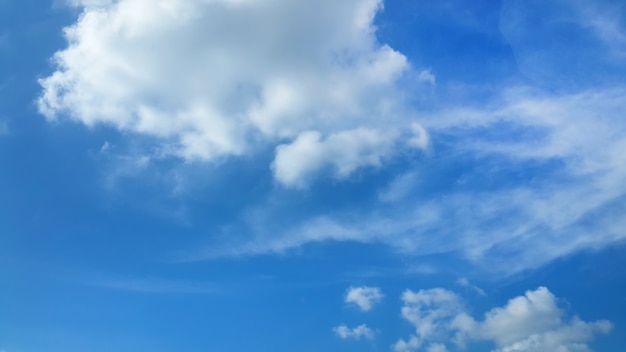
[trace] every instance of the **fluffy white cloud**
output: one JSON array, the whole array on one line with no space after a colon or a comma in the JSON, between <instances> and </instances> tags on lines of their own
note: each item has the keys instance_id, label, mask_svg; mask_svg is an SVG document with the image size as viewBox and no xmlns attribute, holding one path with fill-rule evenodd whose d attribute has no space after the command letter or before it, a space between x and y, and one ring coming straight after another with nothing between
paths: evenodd
<instances>
[{"instance_id":1,"label":"fluffy white cloud","mask_svg":"<svg viewBox=\"0 0 626 352\"><path fill-rule=\"evenodd\" d=\"M463 309L460 297L453 293L447 290L439 288L423 290L416 292L409 290L405 291L402 296L402 300L404 304L401 309L402 317L411 323L415 327L417 336L422 340L438 337L445 328L449 319L461 313Z\"/></svg>"},{"instance_id":2,"label":"fluffy white cloud","mask_svg":"<svg viewBox=\"0 0 626 352\"><path fill-rule=\"evenodd\" d=\"M494 341L499 352L526 351L542 352L555 351L590 351L586 343L599 333L608 333L612 326L610 322L604 320L593 322L585 322L576 317L569 319L564 319L565 312L557 306L556 298L546 287L541 287L534 291L527 291L525 295L511 299L504 307L497 307L486 313L483 321L477 322L465 315L460 315L452 325L460 330L460 336L465 335L473 339Z\"/></svg>"},{"instance_id":3,"label":"fluffy white cloud","mask_svg":"<svg viewBox=\"0 0 626 352\"><path fill-rule=\"evenodd\" d=\"M350 328L345 325L340 325L332 329L337 336L343 339L354 339L358 340L362 338L369 339L373 339L375 334L373 330L364 324L363 324L354 328Z\"/></svg>"},{"instance_id":4,"label":"fluffy white cloud","mask_svg":"<svg viewBox=\"0 0 626 352\"><path fill-rule=\"evenodd\" d=\"M415 335L411 335L408 340L400 339L392 346L393 351L396 352L410 352L415 351L420 348L421 344L421 342Z\"/></svg>"},{"instance_id":5,"label":"fluffy white cloud","mask_svg":"<svg viewBox=\"0 0 626 352\"><path fill-rule=\"evenodd\" d=\"M603 320L592 322L585 322L577 317L568 318L563 310L558 307L556 298L545 286L532 291L527 291L524 296L514 297L504 306L491 309L485 315L483 321L477 321L466 312L459 296L447 290L439 288L415 292L408 290L403 294L402 316L415 327L416 332L407 341L400 339L392 348L397 352L417 351L424 343L430 343L427 351L447 351L446 342L463 349L469 342L482 341L492 342L496 347L495 352L545 352L560 351L564 352L591 351L587 343L598 334L608 333L612 327L610 322Z\"/></svg>"},{"instance_id":6,"label":"fluffy white cloud","mask_svg":"<svg viewBox=\"0 0 626 352\"><path fill-rule=\"evenodd\" d=\"M273 166L275 177L279 182L289 186L304 187L307 181L307 176L312 176L315 171L330 167L338 179L348 177L354 170L364 166L380 166L385 158L394 152L393 146L394 136L384 135L375 130L363 129L356 130L345 131L330 135L326 140L321 141L321 133L314 131L310 131L300 134L291 144L278 146Z\"/></svg>"},{"instance_id":7,"label":"fluffy white cloud","mask_svg":"<svg viewBox=\"0 0 626 352\"><path fill-rule=\"evenodd\" d=\"M347 292L345 298L345 302L350 304L354 304L358 306L362 311L367 311L371 310L373 306L381 301L383 297L383 295L380 289L375 287L370 287L365 286L361 287L350 287Z\"/></svg>"},{"instance_id":8,"label":"fluffy white cloud","mask_svg":"<svg viewBox=\"0 0 626 352\"><path fill-rule=\"evenodd\" d=\"M373 18L382 8L382 0L311 1L181 0L71 0L82 12L76 23L64 29L69 47L54 54L56 72L40 81L44 91L39 101L39 110L49 118L68 117L89 126L106 124L125 131L151 136L160 141L162 153L187 159L209 161L253 152L255 147L267 144L280 144L273 167L277 180L288 186L300 186L321 169L330 168L340 179L365 166L380 166L384 158L393 154L392 145L406 138L406 146L423 147L426 140L422 129L408 118L399 97L396 81L411 68L406 57L376 39ZM418 139L402 134L413 124Z\"/></svg>"}]
</instances>

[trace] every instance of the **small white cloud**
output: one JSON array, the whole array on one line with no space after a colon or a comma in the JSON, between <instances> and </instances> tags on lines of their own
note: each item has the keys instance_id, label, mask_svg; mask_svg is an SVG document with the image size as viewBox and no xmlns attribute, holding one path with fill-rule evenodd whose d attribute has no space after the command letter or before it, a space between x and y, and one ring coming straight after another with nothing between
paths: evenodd
<instances>
[{"instance_id":1,"label":"small white cloud","mask_svg":"<svg viewBox=\"0 0 626 352\"><path fill-rule=\"evenodd\" d=\"M466 277L462 277L457 280L457 284L463 287L469 288L481 296L486 296L486 294L484 290L472 284Z\"/></svg>"},{"instance_id":2,"label":"small white cloud","mask_svg":"<svg viewBox=\"0 0 626 352\"><path fill-rule=\"evenodd\" d=\"M111 147L110 143L107 141L105 141L101 147L100 149L100 153L106 153Z\"/></svg>"},{"instance_id":3,"label":"small white cloud","mask_svg":"<svg viewBox=\"0 0 626 352\"><path fill-rule=\"evenodd\" d=\"M429 68L424 70L420 71L417 78L419 82L426 83L433 85L437 84L436 83L436 77Z\"/></svg>"},{"instance_id":4,"label":"small white cloud","mask_svg":"<svg viewBox=\"0 0 626 352\"><path fill-rule=\"evenodd\" d=\"M300 134L292 143L278 146L276 150L276 156L272 166L276 180L286 186L302 188L314 174L325 169L331 169L336 178L342 179L347 177L356 170L365 166L378 167L382 165L384 159L392 154L394 137L390 135L383 134L375 130L365 129L358 129L349 131L344 131L334 134L323 140L321 134L315 131L310 131Z\"/></svg>"},{"instance_id":5,"label":"small white cloud","mask_svg":"<svg viewBox=\"0 0 626 352\"><path fill-rule=\"evenodd\" d=\"M452 292L441 288L433 288L435 289L422 290L415 292L407 289L402 296L402 300L404 304L401 309L402 317L408 321L415 327L416 333L420 340L424 340L441 335L442 331L446 331L449 320L464 311L461 298Z\"/></svg>"},{"instance_id":6,"label":"small white cloud","mask_svg":"<svg viewBox=\"0 0 626 352\"><path fill-rule=\"evenodd\" d=\"M408 340L400 339L392 346L393 351L396 352L411 352L415 351L420 348L421 344L421 341L415 335L411 335Z\"/></svg>"},{"instance_id":7,"label":"small white cloud","mask_svg":"<svg viewBox=\"0 0 626 352\"><path fill-rule=\"evenodd\" d=\"M360 340L361 338L368 339L373 339L375 334L373 330L364 324L358 326L352 329L343 324L333 328L333 330L337 336L343 339L351 339Z\"/></svg>"},{"instance_id":8,"label":"small white cloud","mask_svg":"<svg viewBox=\"0 0 626 352\"><path fill-rule=\"evenodd\" d=\"M369 311L373 306L381 301L383 297L383 295L380 289L375 287L370 287L365 286L361 287L350 287L345 297L345 302L357 305L362 311Z\"/></svg>"},{"instance_id":9,"label":"small white cloud","mask_svg":"<svg viewBox=\"0 0 626 352\"><path fill-rule=\"evenodd\" d=\"M430 143L430 139L427 132L420 124L416 123L412 123L411 126L412 136L408 140L408 145L414 148L422 149L426 149Z\"/></svg>"},{"instance_id":10,"label":"small white cloud","mask_svg":"<svg viewBox=\"0 0 626 352\"><path fill-rule=\"evenodd\" d=\"M439 343L434 343L428 346L430 347L427 348L427 352L446 352L448 351L447 347L443 344Z\"/></svg>"}]
</instances>

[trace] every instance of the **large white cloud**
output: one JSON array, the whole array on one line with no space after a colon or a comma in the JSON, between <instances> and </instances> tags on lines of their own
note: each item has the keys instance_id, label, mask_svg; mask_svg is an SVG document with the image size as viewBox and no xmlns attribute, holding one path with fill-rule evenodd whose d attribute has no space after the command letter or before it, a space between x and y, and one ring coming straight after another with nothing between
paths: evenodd
<instances>
[{"instance_id":1,"label":"large white cloud","mask_svg":"<svg viewBox=\"0 0 626 352\"><path fill-rule=\"evenodd\" d=\"M588 343L598 334L608 333L613 325L605 320L586 322L577 317L568 317L565 311L558 306L556 297L544 286L532 291L527 291L524 296L515 297L502 307L497 307L489 310L481 321L476 320L468 314L459 296L450 291L439 288L415 292L408 290L403 294L402 316L415 328L415 332L407 339L399 339L393 347L396 352L417 351L427 343L431 344L429 349L447 350L447 346L454 349L463 349L469 344L479 341L486 341L495 344L495 352L548 352L559 351L564 352L591 351Z\"/></svg>"},{"instance_id":2,"label":"large white cloud","mask_svg":"<svg viewBox=\"0 0 626 352\"><path fill-rule=\"evenodd\" d=\"M302 186L310 176L329 166L339 179L364 166L379 166L394 150L390 147L399 140L405 140L407 146L422 147L426 141L423 129L414 124L417 138L399 132L412 126L399 97L397 81L411 69L406 57L376 39L373 19L382 6L382 0L308 1L270 0L263 1L223 0L71 0L72 4L82 9L79 20L64 30L69 46L54 55L55 72L40 81L43 88L38 109L49 118L67 117L90 126L106 123L121 130L155 137L160 141L162 154L180 156L186 159L212 161L225 157L245 154L266 143L279 145L273 167L277 180L288 186Z\"/></svg>"}]
</instances>

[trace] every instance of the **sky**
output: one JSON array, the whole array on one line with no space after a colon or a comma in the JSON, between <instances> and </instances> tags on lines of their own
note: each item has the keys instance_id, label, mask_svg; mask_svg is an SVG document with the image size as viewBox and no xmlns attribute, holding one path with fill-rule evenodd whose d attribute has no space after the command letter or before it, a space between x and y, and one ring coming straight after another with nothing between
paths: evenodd
<instances>
[{"instance_id":1,"label":"sky","mask_svg":"<svg viewBox=\"0 0 626 352\"><path fill-rule=\"evenodd\" d=\"M553 352L622 351L626 345L626 23L626 3L618 0L477 0L297 0L0 0L0 352L169 351L234 351Z\"/></svg>"}]
</instances>

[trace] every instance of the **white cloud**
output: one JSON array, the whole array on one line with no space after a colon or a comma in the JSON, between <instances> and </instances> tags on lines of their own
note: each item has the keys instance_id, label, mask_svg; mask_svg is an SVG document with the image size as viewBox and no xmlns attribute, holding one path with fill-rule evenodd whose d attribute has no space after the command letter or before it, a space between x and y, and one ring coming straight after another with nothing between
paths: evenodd
<instances>
[{"instance_id":1,"label":"white cloud","mask_svg":"<svg viewBox=\"0 0 626 352\"><path fill-rule=\"evenodd\" d=\"M364 324L358 326L354 328L350 328L342 324L332 329L336 335L342 339L353 339L358 340L362 338L369 339L373 339L375 334L373 330Z\"/></svg>"},{"instance_id":2,"label":"white cloud","mask_svg":"<svg viewBox=\"0 0 626 352\"><path fill-rule=\"evenodd\" d=\"M417 77L417 78L419 82L428 83L432 85L436 85L436 77L429 68L424 70L420 71Z\"/></svg>"},{"instance_id":3,"label":"white cloud","mask_svg":"<svg viewBox=\"0 0 626 352\"><path fill-rule=\"evenodd\" d=\"M447 347L443 344L437 343L436 343L429 345L429 347L427 348L427 352L446 352L448 351Z\"/></svg>"},{"instance_id":4,"label":"white cloud","mask_svg":"<svg viewBox=\"0 0 626 352\"><path fill-rule=\"evenodd\" d=\"M390 147L406 138L401 132L412 125L419 130L400 101L397 80L411 68L405 56L376 39L373 18L382 8L382 0L304 1L274 0L265 2L225 0L72 0L72 4L83 10L76 23L64 29L69 47L54 54L56 72L39 81L44 91L39 100L39 110L50 119L66 117L89 126L104 124L126 131L153 137L160 141L162 150L189 160L212 161L253 152L257 147L280 144L273 167L277 180L287 186L300 186L321 169L330 168L338 178L344 178L359 168L367 166L379 167L385 158L397 151ZM421 148L425 141L422 136L421 143L406 142Z\"/></svg>"},{"instance_id":5,"label":"white cloud","mask_svg":"<svg viewBox=\"0 0 626 352\"><path fill-rule=\"evenodd\" d=\"M319 170L330 167L337 178L342 179L347 177L357 169L366 166L379 167L383 162L384 158L392 154L394 137L382 134L376 130L356 129L358 130L345 131L330 135L326 140L322 141L320 133L315 131L310 131L300 134L291 144L278 146L276 152L276 157L272 166L277 180L286 186L301 187L306 185L308 176Z\"/></svg>"},{"instance_id":6,"label":"white cloud","mask_svg":"<svg viewBox=\"0 0 626 352\"><path fill-rule=\"evenodd\" d=\"M409 172L400 175L390 182L390 184L383 190L379 194L379 201L387 203L392 203L400 200L406 197L410 191L414 188L417 181L417 176L415 172Z\"/></svg>"},{"instance_id":7,"label":"white cloud","mask_svg":"<svg viewBox=\"0 0 626 352\"><path fill-rule=\"evenodd\" d=\"M463 277L457 280L457 284L463 287L469 288L473 290L476 293L481 296L486 296L486 294L484 290L472 284L467 278Z\"/></svg>"},{"instance_id":8,"label":"white cloud","mask_svg":"<svg viewBox=\"0 0 626 352\"><path fill-rule=\"evenodd\" d=\"M371 310L373 306L381 301L383 297L383 295L380 289L375 287L370 287L365 286L361 287L350 287L347 292L345 298L345 302L357 305L362 311L367 311Z\"/></svg>"},{"instance_id":9,"label":"white cloud","mask_svg":"<svg viewBox=\"0 0 626 352\"><path fill-rule=\"evenodd\" d=\"M455 252L493 272L508 274L540 266L554 259L584 249L598 249L626 238L626 218L606 209L623 203L626 166L625 142L626 124L621 117L626 109L626 87L557 95L520 89L506 91L501 101L484 108L462 108L440 111L422 118L431 135L455 136L445 142L450 153L490 161L504 170L511 165L515 167L546 165L546 170L540 171L531 179L499 181L494 187L479 191L458 186L455 179L442 191L423 196L420 180L429 177L428 163L409 170L374 193L385 207L350 212L321 214L272 233L255 233L254 240L242 239L241 244L225 249L220 255L281 252L313 242L330 241L349 241L386 244L404 253L418 255ZM488 180L493 172L477 164L475 169L465 170L472 177ZM251 229L262 229L278 219L269 217L250 224ZM491 138L502 133L503 125L515 135L510 138Z\"/></svg>"},{"instance_id":10,"label":"white cloud","mask_svg":"<svg viewBox=\"0 0 626 352\"><path fill-rule=\"evenodd\" d=\"M439 288L437 288L415 292L406 289L402 296L403 306L401 310L402 317L408 321L415 327L416 335L421 341L436 338L440 338L447 328L448 321L453 317L461 313L463 309L461 298L452 292Z\"/></svg>"},{"instance_id":11,"label":"white cloud","mask_svg":"<svg viewBox=\"0 0 626 352\"><path fill-rule=\"evenodd\" d=\"M396 352L410 352L415 351L420 348L421 344L421 342L415 335L411 335L408 340L400 339L392 346L393 351Z\"/></svg>"},{"instance_id":12,"label":"white cloud","mask_svg":"<svg viewBox=\"0 0 626 352\"><path fill-rule=\"evenodd\" d=\"M534 179L500 184L480 192L458 188L442 180L439 193L417 198L420 176L429 172L422 163L402 172L416 177L398 178L383 189L372 190L390 211L369 210L315 215L266 234L263 224L252 223L244 238L228 237L232 248L220 248L222 256L281 252L310 242L333 241L378 242L415 255L456 251L474 262L506 274L542 265L551 260L582 249L596 249L626 238L626 219L602 210L623 199L626 179L625 124L622 116L626 106L626 87L608 87L557 94L527 89L505 89L502 96L487 98L487 104L469 107L446 101L446 109L419 113L421 124L416 124L401 101L399 81L411 68L406 57L378 40L372 20L383 4L378 0L312 1L143 0L73 0L84 11L76 23L65 30L69 46L55 55L56 72L40 81L44 89L38 106L50 119L66 117L88 125L107 124L129 132L151 136L160 141L159 150L146 158L175 154L190 160L212 161L253 152L259 147L275 147L275 156L271 166L276 181L288 187L304 188L313 178L327 172L341 180L364 168L379 168L405 148L433 149L436 156L438 146L430 142L434 135L451 151L445 157L463 155L470 159L495 158L495 164L558 163L554 170L537 173ZM594 18L584 25L611 38L617 25L608 20L607 28L600 28ZM431 82L432 71L425 70L413 77ZM503 125L515 131L515 136L500 138ZM467 170L481 177L490 177L490 170ZM448 161L439 154L441 165Z\"/></svg>"},{"instance_id":13,"label":"white cloud","mask_svg":"<svg viewBox=\"0 0 626 352\"><path fill-rule=\"evenodd\" d=\"M525 295L513 298L504 306L491 309L485 315L483 321L477 321L469 315L463 306L461 298L452 292L441 288L422 290L415 292L408 290L403 294L402 316L414 327L416 332L410 336L408 341L400 339L393 347L396 352L415 351L426 343L431 343L427 351L447 351L445 343L452 343L462 349L469 343L484 341L493 343L496 347L495 352L544 352L561 351L565 352L584 351L591 351L588 344L596 335L609 333L612 326L610 322L603 320L592 322L586 322L575 316L570 318L558 307L556 298L545 286L533 291L527 291Z\"/></svg>"}]
</instances>

